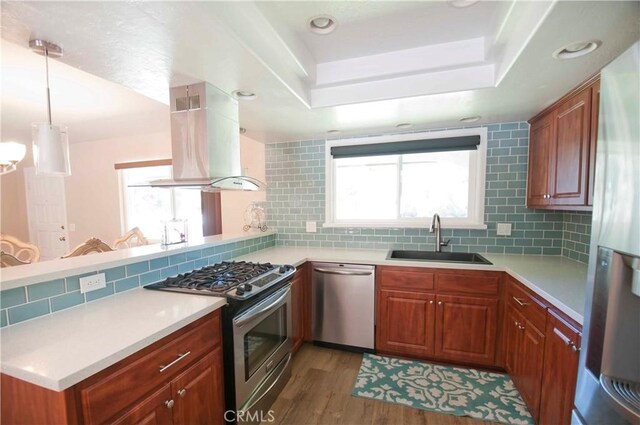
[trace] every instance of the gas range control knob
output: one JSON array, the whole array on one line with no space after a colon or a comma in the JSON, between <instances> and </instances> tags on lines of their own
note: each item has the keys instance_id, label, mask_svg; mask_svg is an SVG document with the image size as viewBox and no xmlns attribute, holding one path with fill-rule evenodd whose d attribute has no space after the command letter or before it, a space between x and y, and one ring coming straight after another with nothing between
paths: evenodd
<instances>
[{"instance_id":1,"label":"gas range control knob","mask_svg":"<svg viewBox=\"0 0 640 425\"><path fill-rule=\"evenodd\" d=\"M242 285L243 289L247 292L251 291L253 287L252 284L248 283L244 283L246 284Z\"/></svg>"},{"instance_id":2,"label":"gas range control knob","mask_svg":"<svg viewBox=\"0 0 640 425\"><path fill-rule=\"evenodd\" d=\"M236 294L237 296L241 296L244 295L245 291L242 287L238 287L236 290Z\"/></svg>"},{"instance_id":3,"label":"gas range control knob","mask_svg":"<svg viewBox=\"0 0 640 425\"><path fill-rule=\"evenodd\" d=\"M280 266L279 270L277 271L281 274L284 274L287 270L285 266Z\"/></svg>"}]
</instances>

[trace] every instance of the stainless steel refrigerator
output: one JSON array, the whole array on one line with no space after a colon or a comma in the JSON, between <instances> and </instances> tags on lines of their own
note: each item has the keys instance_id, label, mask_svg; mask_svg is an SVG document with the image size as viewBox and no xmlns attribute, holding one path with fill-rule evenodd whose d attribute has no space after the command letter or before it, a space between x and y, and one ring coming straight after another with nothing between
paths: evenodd
<instances>
[{"instance_id":1,"label":"stainless steel refrigerator","mask_svg":"<svg viewBox=\"0 0 640 425\"><path fill-rule=\"evenodd\" d=\"M640 40L601 71L601 90L592 229L586 307L582 344L579 363L580 367L571 424L640 424Z\"/></svg>"}]
</instances>

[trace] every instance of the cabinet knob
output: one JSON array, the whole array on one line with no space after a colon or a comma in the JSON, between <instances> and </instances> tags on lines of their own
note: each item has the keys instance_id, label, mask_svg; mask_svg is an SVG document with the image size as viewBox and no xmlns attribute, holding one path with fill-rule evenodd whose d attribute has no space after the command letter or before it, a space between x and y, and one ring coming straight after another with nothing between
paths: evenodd
<instances>
[{"instance_id":1,"label":"cabinet knob","mask_svg":"<svg viewBox=\"0 0 640 425\"><path fill-rule=\"evenodd\" d=\"M169 400L166 400L165 403L164 403L167 408L171 409L174 405L175 403L173 399Z\"/></svg>"},{"instance_id":2,"label":"cabinet knob","mask_svg":"<svg viewBox=\"0 0 640 425\"><path fill-rule=\"evenodd\" d=\"M443 302L442 301L438 301L438 305L441 305L439 306L443 305Z\"/></svg>"},{"instance_id":3,"label":"cabinet knob","mask_svg":"<svg viewBox=\"0 0 640 425\"><path fill-rule=\"evenodd\" d=\"M186 388L184 388L180 390L176 393L182 398L184 398L187 392Z\"/></svg>"},{"instance_id":4,"label":"cabinet knob","mask_svg":"<svg viewBox=\"0 0 640 425\"><path fill-rule=\"evenodd\" d=\"M431 300L430 299L429 304L434 304L434 302L435 301Z\"/></svg>"},{"instance_id":5,"label":"cabinet knob","mask_svg":"<svg viewBox=\"0 0 640 425\"><path fill-rule=\"evenodd\" d=\"M572 350L574 352L578 352L582 349L581 348L576 346L572 341L570 344L571 351Z\"/></svg>"}]
</instances>

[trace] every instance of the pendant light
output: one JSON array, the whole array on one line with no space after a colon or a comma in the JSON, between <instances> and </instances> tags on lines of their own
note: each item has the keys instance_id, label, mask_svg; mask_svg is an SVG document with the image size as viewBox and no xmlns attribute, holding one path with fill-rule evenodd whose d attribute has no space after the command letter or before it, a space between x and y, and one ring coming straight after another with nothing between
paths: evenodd
<instances>
[{"instance_id":1,"label":"pendant light","mask_svg":"<svg viewBox=\"0 0 640 425\"><path fill-rule=\"evenodd\" d=\"M52 125L49 79L48 57L52 57L57 58L62 57L62 48L52 43L38 39L34 39L29 42L30 48L35 52L45 57L48 122L44 123L32 123L33 151L36 174L70 175L67 126Z\"/></svg>"}]
</instances>

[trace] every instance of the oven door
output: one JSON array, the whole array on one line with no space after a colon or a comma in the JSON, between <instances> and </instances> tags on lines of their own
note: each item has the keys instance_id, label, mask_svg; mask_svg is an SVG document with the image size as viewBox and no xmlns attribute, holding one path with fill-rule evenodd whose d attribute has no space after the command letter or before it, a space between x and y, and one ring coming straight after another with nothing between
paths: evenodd
<instances>
[{"instance_id":1,"label":"oven door","mask_svg":"<svg viewBox=\"0 0 640 425\"><path fill-rule=\"evenodd\" d=\"M265 380L280 381L279 377L272 377L273 373L283 373L282 367L278 367L289 354L292 347L291 324L291 285L289 284L259 302L233 319L234 361L236 404L236 409L240 410L249 399L263 398L265 394L253 394L256 390L269 391L270 385L261 385Z\"/></svg>"}]
</instances>

